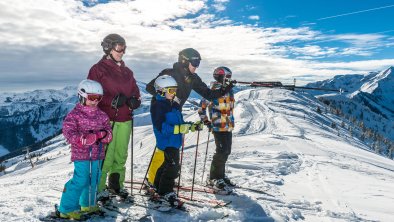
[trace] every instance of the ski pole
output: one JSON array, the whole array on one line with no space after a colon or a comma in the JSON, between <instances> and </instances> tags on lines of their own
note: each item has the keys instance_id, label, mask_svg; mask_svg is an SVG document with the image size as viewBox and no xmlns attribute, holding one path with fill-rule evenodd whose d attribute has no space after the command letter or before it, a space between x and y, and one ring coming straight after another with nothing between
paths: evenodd
<instances>
[{"instance_id":1,"label":"ski pole","mask_svg":"<svg viewBox=\"0 0 394 222\"><path fill-rule=\"evenodd\" d=\"M91 188L92 184L92 146L90 146L89 153L89 209L91 205L91 196L92 186Z\"/></svg>"},{"instance_id":2,"label":"ski pole","mask_svg":"<svg viewBox=\"0 0 394 222\"><path fill-rule=\"evenodd\" d=\"M98 163L97 164L97 171L96 184L94 196L94 203L96 203L97 199L96 201L98 190L99 179L101 175L100 169L101 170L100 162L100 158L102 149L103 146L101 140L99 143L99 150L97 158Z\"/></svg>"},{"instance_id":3,"label":"ski pole","mask_svg":"<svg viewBox=\"0 0 394 222\"><path fill-rule=\"evenodd\" d=\"M204 161L203 170L201 182L202 185L203 183L204 177L206 164L207 158L208 149L210 136L211 131L209 127L208 130L208 136L206 150Z\"/></svg>"},{"instance_id":4,"label":"ski pole","mask_svg":"<svg viewBox=\"0 0 394 222\"><path fill-rule=\"evenodd\" d=\"M185 140L185 136L186 135L182 134L182 144L181 153L180 164L179 175L178 182L177 193L177 197L179 194L180 185L181 175L182 163L183 159L184 145Z\"/></svg>"},{"instance_id":5,"label":"ski pole","mask_svg":"<svg viewBox=\"0 0 394 222\"><path fill-rule=\"evenodd\" d=\"M131 171L130 169L131 173L131 193L129 194L133 195L133 133L134 135L133 128L134 123L133 125L134 120L132 118L131 123Z\"/></svg>"},{"instance_id":6,"label":"ski pole","mask_svg":"<svg viewBox=\"0 0 394 222\"><path fill-rule=\"evenodd\" d=\"M156 145L152 154L151 158L146 171L143 181L140 188L139 192L140 194L143 187L145 181L149 170L151 164L156 150Z\"/></svg>"},{"instance_id":7,"label":"ski pole","mask_svg":"<svg viewBox=\"0 0 394 222\"><path fill-rule=\"evenodd\" d=\"M196 166L197 160L198 150L199 140L200 130L198 130L197 135L196 151L195 156L194 169L192 183L191 196L191 200L193 200L193 196L194 184L195 178Z\"/></svg>"}]
</instances>

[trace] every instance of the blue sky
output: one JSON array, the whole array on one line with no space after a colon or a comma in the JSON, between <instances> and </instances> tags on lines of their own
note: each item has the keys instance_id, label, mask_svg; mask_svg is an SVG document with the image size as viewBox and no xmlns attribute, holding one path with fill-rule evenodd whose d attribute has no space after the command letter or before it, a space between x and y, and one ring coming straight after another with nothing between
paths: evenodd
<instances>
[{"instance_id":1,"label":"blue sky","mask_svg":"<svg viewBox=\"0 0 394 222\"><path fill-rule=\"evenodd\" d=\"M382 0L313 1L309 0L244 0L240 1L224 0L138 0L106 1L88 0L84 1L72 0L30 0L22 1L2 0L0 4L0 43L4 48L0 52L0 91L20 91L44 88L61 88L68 85L75 85L87 75L89 68L101 58L102 54L100 43L103 37L110 33L118 33L125 37L128 47L124 60L134 72L137 80L146 82L153 78L164 68L171 67L177 58L177 53L184 48L191 47L195 48L202 54L203 60L197 73L207 82L212 80L211 74L215 67L225 65L233 70L234 78L245 81L268 80L291 82L293 78L297 78L300 84L329 78L338 74L365 73L384 69L394 64L394 1Z\"/></svg>"}]
</instances>

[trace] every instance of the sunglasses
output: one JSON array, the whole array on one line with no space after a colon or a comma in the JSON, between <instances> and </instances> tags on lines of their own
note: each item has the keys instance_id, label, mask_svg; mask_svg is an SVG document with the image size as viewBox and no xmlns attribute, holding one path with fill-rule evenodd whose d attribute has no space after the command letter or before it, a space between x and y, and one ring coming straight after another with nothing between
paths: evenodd
<instances>
[{"instance_id":1,"label":"sunglasses","mask_svg":"<svg viewBox=\"0 0 394 222\"><path fill-rule=\"evenodd\" d=\"M189 61L192 66L196 68L199 67L200 63L200 60L198 59L194 59Z\"/></svg>"},{"instance_id":2,"label":"sunglasses","mask_svg":"<svg viewBox=\"0 0 394 222\"><path fill-rule=\"evenodd\" d=\"M166 87L165 92L169 94L174 95L176 94L177 88L167 88Z\"/></svg>"},{"instance_id":3,"label":"sunglasses","mask_svg":"<svg viewBox=\"0 0 394 222\"><path fill-rule=\"evenodd\" d=\"M122 45L118 44L112 49L118 53L123 53L121 52L125 53L127 45L126 47L126 45Z\"/></svg>"},{"instance_id":4,"label":"sunglasses","mask_svg":"<svg viewBox=\"0 0 394 222\"><path fill-rule=\"evenodd\" d=\"M102 100L103 96L104 95L94 94L88 94L87 97L87 99L91 101L95 101L97 100L99 102Z\"/></svg>"}]
</instances>

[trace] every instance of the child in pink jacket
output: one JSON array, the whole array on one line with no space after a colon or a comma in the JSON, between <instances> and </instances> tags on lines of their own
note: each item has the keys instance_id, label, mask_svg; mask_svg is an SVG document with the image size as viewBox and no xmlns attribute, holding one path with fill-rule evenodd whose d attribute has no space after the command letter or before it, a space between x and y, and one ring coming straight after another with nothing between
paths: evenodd
<instances>
[{"instance_id":1,"label":"child in pink jacket","mask_svg":"<svg viewBox=\"0 0 394 222\"><path fill-rule=\"evenodd\" d=\"M112 139L112 131L108 116L97 107L103 95L103 91L102 86L98 82L91 80L83 80L78 87L78 94L79 102L76 106L66 117L63 123L63 132L64 136L71 145L71 159L74 163L74 173L72 178L65 185L58 210L57 215L62 218L79 220L84 213L92 213L100 210L96 203L97 182L100 177L101 163L105 155L105 144L109 143Z\"/></svg>"}]
</instances>

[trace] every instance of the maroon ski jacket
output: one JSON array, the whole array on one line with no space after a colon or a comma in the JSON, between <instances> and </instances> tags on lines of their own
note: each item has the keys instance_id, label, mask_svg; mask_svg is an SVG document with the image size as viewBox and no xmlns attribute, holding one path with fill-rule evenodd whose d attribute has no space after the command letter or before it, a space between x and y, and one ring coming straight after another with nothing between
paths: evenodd
<instances>
[{"instance_id":1,"label":"maroon ski jacket","mask_svg":"<svg viewBox=\"0 0 394 222\"><path fill-rule=\"evenodd\" d=\"M90 69L89 73L87 78L93 80L100 82L102 86L104 91L104 95L102 101L98 104L99 108L105 112L109 117L111 121L122 122L128 121L132 119L132 110L125 104L121 107L118 110L117 116L115 118L116 110L111 107L111 103L114 97L120 93L124 94L127 98L131 98L133 96L140 98L140 92L133 75L133 72L127 67L125 65L123 61L121 61L121 65L119 66L111 59L107 59L105 55L101 60Z\"/></svg>"}]
</instances>

